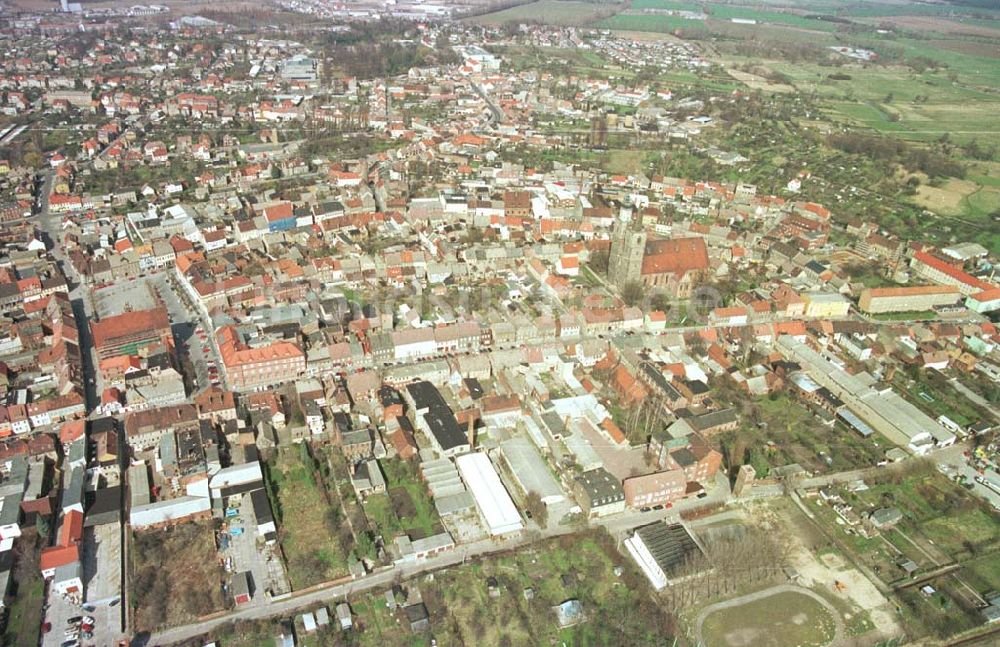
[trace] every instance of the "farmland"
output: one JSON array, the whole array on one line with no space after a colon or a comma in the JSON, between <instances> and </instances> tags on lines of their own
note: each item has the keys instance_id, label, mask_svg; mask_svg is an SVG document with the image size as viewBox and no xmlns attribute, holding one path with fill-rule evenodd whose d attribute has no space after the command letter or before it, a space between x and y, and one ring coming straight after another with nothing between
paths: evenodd
<instances>
[{"instance_id":1,"label":"farmland","mask_svg":"<svg viewBox=\"0 0 1000 647\"><path fill-rule=\"evenodd\" d=\"M506 23L522 21L526 22L535 21L553 25L582 26L608 14L616 12L621 6L611 3L602 3L571 0L540 0L476 17L471 21L486 25L501 25Z\"/></svg>"}]
</instances>

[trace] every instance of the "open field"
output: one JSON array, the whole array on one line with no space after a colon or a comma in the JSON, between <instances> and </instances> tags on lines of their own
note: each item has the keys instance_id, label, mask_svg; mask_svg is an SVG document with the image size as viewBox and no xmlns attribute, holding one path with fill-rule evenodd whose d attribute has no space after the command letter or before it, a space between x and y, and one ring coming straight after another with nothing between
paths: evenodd
<instances>
[{"instance_id":1,"label":"open field","mask_svg":"<svg viewBox=\"0 0 1000 647\"><path fill-rule=\"evenodd\" d=\"M782 647L786 645L813 646L818 647L830 643L836 635L833 618L821 603L809 596L795 592L780 592L750 602L716 611L708 615L703 623L701 633L705 644L723 647Z\"/></svg>"},{"instance_id":2,"label":"open field","mask_svg":"<svg viewBox=\"0 0 1000 647\"><path fill-rule=\"evenodd\" d=\"M883 16L870 22L879 23L887 23L908 29L932 32L1000 38L1000 29L972 22L958 22L937 17L906 15L898 16Z\"/></svg>"},{"instance_id":3,"label":"open field","mask_svg":"<svg viewBox=\"0 0 1000 647\"><path fill-rule=\"evenodd\" d=\"M602 3L571 0L540 0L500 11L475 17L470 21L485 25L501 25L509 22L526 21L535 21L553 25L576 26L584 25L624 6L611 3Z\"/></svg>"},{"instance_id":4,"label":"open field","mask_svg":"<svg viewBox=\"0 0 1000 647\"><path fill-rule=\"evenodd\" d=\"M132 543L130 577L130 600L133 611L133 626L139 630L191 622L199 617L224 608L225 603L221 588L225 576L220 564L214 536L215 521L181 524L161 531L155 530L135 534Z\"/></svg>"},{"instance_id":5,"label":"open field","mask_svg":"<svg viewBox=\"0 0 1000 647\"><path fill-rule=\"evenodd\" d=\"M331 503L312 465L304 461L301 449L304 445L282 449L273 462L268 465L268 484L279 527L278 534L292 588L299 589L347 574L347 549L341 539L344 527L339 507ZM350 528L345 530L350 537Z\"/></svg>"}]
</instances>

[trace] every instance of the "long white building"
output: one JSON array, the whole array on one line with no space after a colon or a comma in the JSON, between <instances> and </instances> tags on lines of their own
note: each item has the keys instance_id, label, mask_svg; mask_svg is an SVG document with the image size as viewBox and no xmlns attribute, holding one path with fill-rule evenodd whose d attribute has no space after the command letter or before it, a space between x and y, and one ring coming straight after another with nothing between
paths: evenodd
<instances>
[{"instance_id":1,"label":"long white building","mask_svg":"<svg viewBox=\"0 0 1000 647\"><path fill-rule=\"evenodd\" d=\"M477 452L459 456L456 460L456 464L463 480L473 496L483 522L492 536L521 531L523 528L523 522L509 494L503 485L494 467L486 454Z\"/></svg>"}]
</instances>

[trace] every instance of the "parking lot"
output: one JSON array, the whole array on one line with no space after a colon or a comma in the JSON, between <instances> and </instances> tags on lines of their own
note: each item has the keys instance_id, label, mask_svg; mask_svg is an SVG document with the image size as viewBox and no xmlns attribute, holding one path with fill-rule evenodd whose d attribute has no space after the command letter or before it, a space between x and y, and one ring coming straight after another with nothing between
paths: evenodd
<instances>
[{"instance_id":1,"label":"parking lot","mask_svg":"<svg viewBox=\"0 0 1000 647\"><path fill-rule=\"evenodd\" d=\"M94 624L89 640L80 636L80 644L86 646L93 645L97 646L114 645L124 636L121 630L122 611L121 596L121 557L120 526L116 524L105 524L85 529L82 546L84 593L84 603L80 604L68 600L50 591L47 602L46 621L51 624L51 630L43 636L42 647L59 647L64 642L78 636L65 633L70 630L68 620L79 616L93 618Z\"/></svg>"},{"instance_id":2,"label":"parking lot","mask_svg":"<svg viewBox=\"0 0 1000 647\"><path fill-rule=\"evenodd\" d=\"M277 552L277 545L267 547L262 538L257 537L255 519L250 495L244 495L239 505L237 516L226 517L230 528L243 528L242 533L236 534L229 533L228 546L219 552L230 573L234 574L250 570L254 589L251 605L263 605L268 603L270 596L280 596L291 591L280 556Z\"/></svg>"},{"instance_id":3,"label":"parking lot","mask_svg":"<svg viewBox=\"0 0 1000 647\"><path fill-rule=\"evenodd\" d=\"M174 286L174 280L167 274L159 274L149 279L152 290L163 303L168 312L180 359L188 360L195 374L191 376L195 394L213 385L220 386L222 381L210 330L206 330L199 314L191 308L179 292L179 288Z\"/></svg>"}]
</instances>

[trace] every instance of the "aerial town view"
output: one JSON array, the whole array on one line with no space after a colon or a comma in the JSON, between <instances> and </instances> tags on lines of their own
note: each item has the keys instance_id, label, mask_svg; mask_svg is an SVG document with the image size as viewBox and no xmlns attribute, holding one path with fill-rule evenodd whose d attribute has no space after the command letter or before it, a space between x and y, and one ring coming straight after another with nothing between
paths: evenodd
<instances>
[{"instance_id":1,"label":"aerial town view","mask_svg":"<svg viewBox=\"0 0 1000 647\"><path fill-rule=\"evenodd\" d=\"M0 0L0 647L869 647L1000 646L1000 0L156 0Z\"/></svg>"}]
</instances>

